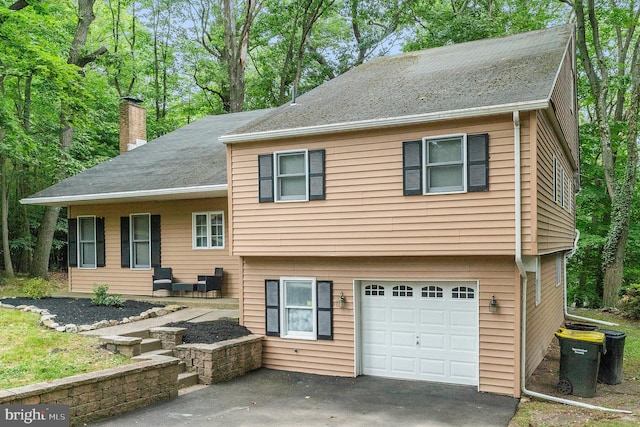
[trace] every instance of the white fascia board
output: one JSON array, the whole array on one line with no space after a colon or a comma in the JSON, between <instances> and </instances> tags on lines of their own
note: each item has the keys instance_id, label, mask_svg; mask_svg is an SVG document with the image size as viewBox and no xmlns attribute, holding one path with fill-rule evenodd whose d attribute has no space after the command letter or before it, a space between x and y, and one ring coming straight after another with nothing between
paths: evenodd
<instances>
[{"instance_id":1,"label":"white fascia board","mask_svg":"<svg viewBox=\"0 0 640 427\"><path fill-rule=\"evenodd\" d=\"M305 127L282 129L277 130L240 134L223 135L218 139L220 143L228 144L307 136L329 133L343 132L427 123L432 122L505 114L511 114L515 111L530 111L547 109L549 105L549 99L542 100L505 104L497 106L479 107L472 108L398 117L384 118Z\"/></svg>"},{"instance_id":2,"label":"white fascia board","mask_svg":"<svg viewBox=\"0 0 640 427\"><path fill-rule=\"evenodd\" d=\"M223 185L217 185L193 187L185 187L162 189L129 191L108 193L102 193L67 196L41 197L35 198L25 198L20 200L20 204L31 205L56 205L61 206L98 203L113 203L124 201L168 200L227 196L228 184Z\"/></svg>"}]
</instances>

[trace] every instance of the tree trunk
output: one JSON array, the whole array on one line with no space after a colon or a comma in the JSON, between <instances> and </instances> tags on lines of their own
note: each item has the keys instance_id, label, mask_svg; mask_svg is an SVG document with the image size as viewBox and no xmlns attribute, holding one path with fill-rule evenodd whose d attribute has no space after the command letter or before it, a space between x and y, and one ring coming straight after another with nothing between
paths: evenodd
<instances>
[{"instance_id":1,"label":"tree trunk","mask_svg":"<svg viewBox=\"0 0 640 427\"><path fill-rule=\"evenodd\" d=\"M34 277L40 277L47 278L48 276L49 259L51 251L54 233L55 232L58 216L61 208L58 206L46 206L44 212L38 235L37 241L34 250L34 254L32 264L31 263L30 275Z\"/></svg>"},{"instance_id":2,"label":"tree trunk","mask_svg":"<svg viewBox=\"0 0 640 427\"><path fill-rule=\"evenodd\" d=\"M30 274L35 277L48 277L49 260L60 207L56 206L46 206L43 215L34 251ZM73 41L69 53L68 64L76 65L80 68L92 61L99 55L105 53L106 49L102 48L88 56L81 56L82 51L85 46L90 25L95 19L93 8L95 0L78 0L78 23ZM60 119L61 128L59 141L61 150L67 150L72 145L74 129L70 125L68 118L70 114L64 102L61 108Z\"/></svg>"},{"instance_id":3,"label":"tree trunk","mask_svg":"<svg viewBox=\"0 0 640 427\"><path fill-rule=\"evenodd\" d=\"M2 208L2 243L3 257L5 268L5 276L9 278L14 278L14 274L9 241L8 212L8 200L6 176L6 164L7 160L4 156L0 156L1 193L0 195ZM6 131L0 128L0 141L3 139Z\"/></svg>"}]
</instances>

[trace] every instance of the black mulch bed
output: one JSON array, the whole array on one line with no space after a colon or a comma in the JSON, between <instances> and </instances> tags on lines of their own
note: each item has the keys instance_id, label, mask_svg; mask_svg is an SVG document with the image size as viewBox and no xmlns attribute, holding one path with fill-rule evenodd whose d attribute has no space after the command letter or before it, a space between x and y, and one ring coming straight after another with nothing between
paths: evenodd
<instances>
[{"instance_id":1,"label":"black mulch bed","mask_svg":"<svg viewBox=\"0 0 640 427\"><path fill-rule=\"evenodd\" d=\"M46 309L52 314L56 315L55 321L61 325L70 324L82 325L95 323L104 320L115 320L119 322L125 317L137 316L151 308L164 306L141 301L125 300L123 307L101 306L96 306L92 304L89 298L71 298L67 297L45 298L37 300L22 297L0 299L0 302L14 306L24 305L35 306L41 309ZM184 343L198 343L209 344L252 334L249 330L236 322L228 320L218 320L203 322L174 322L164 326L183 327L188 329L183 338Z\"/></svg>"},{"instance_id":2,"label":"black mulch bed","mask_svg":"<svg viewBox=\"0 0 640 427\"><path fill-rule=\"evenodd\" d=\"M164 325L168 327L174 327L187 328L187 332L183 336L183 343L200 343L209 344L250 335L252 333L245 327L240 325L236 322L228 320L215 320L217 321L195 322L176 322Z\"/></svg>"},{"instance_id":3,"label":"black mulch bed","mask_svg":"<svg viewBox=\"0 0 640 427\"><path fill-rule=\"evenodd\" d=\"M80 298L58 297L52 298L34 299L22 297L15 298L5 298L0 300L0 302L14 306L25 305L33 306L43 309L47 309L52 315L56 315L55 321L61 325L69 324L84 325L89 325L104 320L115 320L119 322L126 317L137 316L141 313L154 307L164 307L164 305L159 305L141 301L129 300L124 301L123 307L103 306L94 306L89 298Z\"/></svg>"}]
</instances>

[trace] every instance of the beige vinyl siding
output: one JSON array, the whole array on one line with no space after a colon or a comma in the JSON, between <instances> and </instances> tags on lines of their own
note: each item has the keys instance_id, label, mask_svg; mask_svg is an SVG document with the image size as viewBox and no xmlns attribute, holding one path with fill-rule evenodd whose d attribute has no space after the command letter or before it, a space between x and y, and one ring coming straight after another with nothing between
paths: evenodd
<instances>
[{"instance_id":1,"label":"beige vinyl siding","mask_svg":"<svg viewBox=\"0 0 640 427\"><path fill-rule=\"evenodd\" d=\"M575 234L575 208L574 195L569 193L570 187L573 191L574 186L568 183L573 180L574 172L570 166L548 120L544 114L537 114L537 121L537 189L537 237L538 253L547 253L559 250L565 250L572 247ZM564 191L565 195L565 207L562 206L560 201L556 203L554 199L553 156L557 157L558 165L558 187L561 192L560 169L564 169L565 173Z\"/></svg>"},{"instance_id":2,"label":"beige vinyl siding","mask_svg":"<svg viewBox=\"0 0 640 427\"><path fill-rule=\"evenodd\" d=\"M380 257L345 258L289 257L243 257L244 272L243 306L241 323L255 333L265 334L265 279L277 279L288 276L303 277L314 277L318 280L333 280L334 315L334 339L317 341L284 339L277 337L265 337L263 352L263 365L269 368L341 376L356 376L356 331L360 325L354 323L357 301L353 294L359 295L358 282L362 280L401 280L405 281L446 280L479 280L479 308L480 390L519 397L519 305L518 278L512 257ZM488 313L488 303L493 294L499 302L500 308L497 314ZM345 308L337 308L334 304L341 291L346 296L347 304Z\"/></svg>"},{"instance_id":3,"label":"beige vinyl siding","mask_svg":"<svg viewBox=\"0 0 640 427\"><path fill-rule=\"evenodd\" d=\"M576 96L577 91L574 72L574 59L572 55L573 49L569 49L563 60L557 80L551 95L552 107L559 124L562 133L568 145L568 150L573 159L574 164L579 165L579 155L578 126Z\"/></svg>"},{"instance_id":4,"label":"beige vinyl siding","mask_svg":"<svg viewBox=\"0 0 640 427\"><path fill-rule=\"evenodd\" d=\"M528 277L527 292L527 324L526 347L526 376L531 375L543 358L546 353L548 346L554 338L554 333L562 324L564 318L563 299L563 285L556 282L556 254L541 257L541 291L540 304L536 306L535 290L536 286L535 279L535 274L530 273Z\"/></svg>"},{"instance_id":5,"label":"beige vinyl siding","mask_svg":"<svg viewBox=\"0 0 640 427\"><path fill-rule=\"evenodd\" d=\"M161 216L161 261L163 267L169 267L173 269L174 280L187 283L195 283L199 274L212 274L215 267L223 267L225 274L223 296L237 298L239 294L240 284L240 269L239 258L230 256L228 227L227 198L222 198L208 199L180 200L172 201L117 204L82 205L70 207L68 215L72 218L81 215L92 215L105 218L105 240L106 266L95 269L86 269L70 268L69 274L70 290L74 292L92 292L93 284L108 284L112 293L138 295L152 295L151 279L153 270L133 270L129 268L121 268L120 217L141 213L157 214ZM225 249L193 249L192 232L192 212L223 211L225 220Z\"/></svg>"},{"instance_id":6,"label":"beige vinyl siding","mask_svg":"<svg viewBox=\"0 0 640 427\"><path fill-rule=\"evenodd\" d=\"M450 122L382 131L331 135L295 140L283 140L276 143L251 143L228 146L231 168L230 179L234 237L233 254L247 256L263 255L395 256L484 254L489 255L514 253L514 197L513 124L510 114L486 119ZM489 133L490 167L489 192L403 196L402 169L402 142L424 137L460 133ZM326 149L326 200L305 202L258 203L257 155L292 149ZM523 220L526 246L530 244L531 212L529 208L530 167L526 160L523 165ZM528 155L529 127L526 115L522 125L523 158Z\"/></svg>"}]
</instances>

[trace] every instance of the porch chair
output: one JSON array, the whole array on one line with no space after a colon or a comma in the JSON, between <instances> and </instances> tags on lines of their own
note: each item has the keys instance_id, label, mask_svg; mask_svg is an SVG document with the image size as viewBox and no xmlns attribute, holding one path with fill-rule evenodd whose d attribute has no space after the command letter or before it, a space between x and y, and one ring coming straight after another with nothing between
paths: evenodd
<instances>
[{"instance_id":1,"label":"porch chair","mask_svg":"<svg viewBox=\"0 0 640 427\"><path fill-rule=\"evenodd\" d=\"M199 275L197 282L197 292L204 292L206 298L206 293L210 291L218 291L221 298L222 292L223 277L224 275L222 267L216 267L213 276L209 275Z\"/></svg>"},{"instance_id":2,"label":"porch chair","mask_svg":"<svg viewBox=\"0 0 640 427\"><path fill-rule=\"evenodd\" d=\"M152 296L154 296L155 291L160 290L168 290L170 295L172 295L172 282L173 284L172 268L154 267L154 273L152 279L153 288L152 289Z\"/></svg>"}]
</instances>

